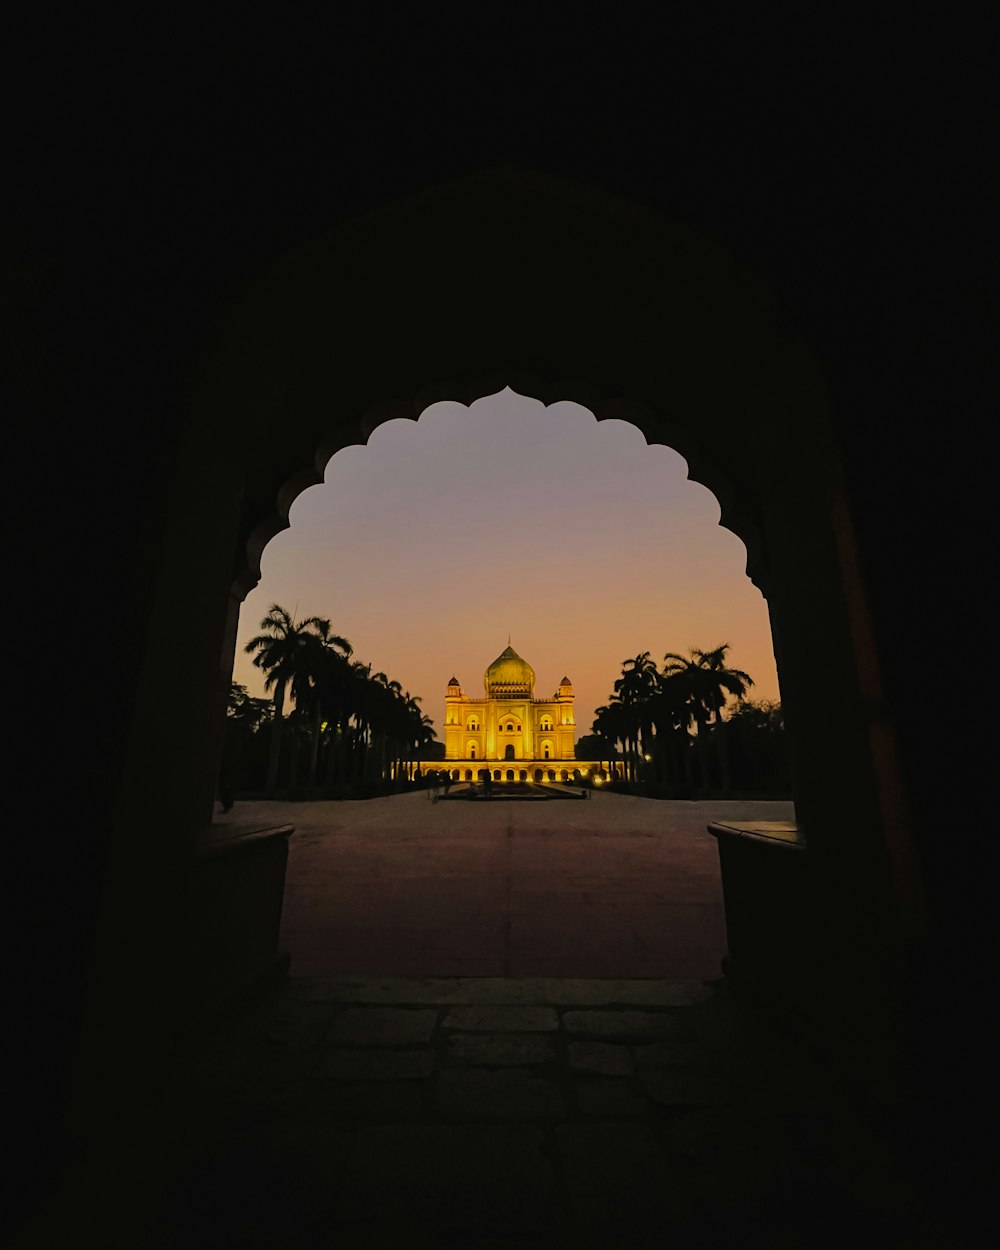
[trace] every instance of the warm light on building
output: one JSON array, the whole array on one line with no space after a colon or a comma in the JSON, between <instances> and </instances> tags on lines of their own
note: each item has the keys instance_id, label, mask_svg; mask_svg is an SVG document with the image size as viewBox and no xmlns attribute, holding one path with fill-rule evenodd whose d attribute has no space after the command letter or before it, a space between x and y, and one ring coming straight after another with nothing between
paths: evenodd
<instances>
[{"instance_id":1,"label":"warm light on building","mask_svg":"<svg viewBox=\"0 0 1000 1250\"><path fill-rule=\"evenodd\" d=\"M575 756L575 696L571 680L564 675L555 694L549 699L534 698L535 670L508 645L484 673L484 697L469 698L454 675L448 683L445 698L445 760L470 767L475 778L486 763L519 763L511 779L509 769L493 771L496 780L568 783L595 780L602 764L597 761L578 762Z\"/></svg>"},{"instance_id":2,"label":"warm light on building","mask_svg":"<svg viewBox=\"0 0 1000 1250\"><path fill-rule=\"evenodd\" d=\"M566 676L551 699L539 700L534 697L535 672L509 645L484 673L484 698L474 699L466 696L456 677L452 677L446 692L445 759L453 760L537 761L541 763L574 761L574 743L573 686Z\"/></svg>"}]
</instances>

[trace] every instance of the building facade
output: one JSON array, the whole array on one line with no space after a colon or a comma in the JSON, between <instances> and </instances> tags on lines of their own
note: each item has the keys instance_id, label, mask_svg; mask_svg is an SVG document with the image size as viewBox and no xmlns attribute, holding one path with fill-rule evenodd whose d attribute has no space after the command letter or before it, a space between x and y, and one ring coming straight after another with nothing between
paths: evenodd
<instances>
[{"instance_id":1,"label":"building facade","mask_svg":"<svg viewBox=\"0 0 1000 1250\"><path fill-rule=\"evenodd\" d=\"M547 763L570 762L574 764L575 724L573 686L565 675L550 699L539 700L534 697L535 674L530 665L509 646L487 668L484 675L484 697L468 697L455 676L449 681L445 698L445 760L473 763L481 761L500 762L529 761L540 766Z\"/></svg>"}]
</instances>

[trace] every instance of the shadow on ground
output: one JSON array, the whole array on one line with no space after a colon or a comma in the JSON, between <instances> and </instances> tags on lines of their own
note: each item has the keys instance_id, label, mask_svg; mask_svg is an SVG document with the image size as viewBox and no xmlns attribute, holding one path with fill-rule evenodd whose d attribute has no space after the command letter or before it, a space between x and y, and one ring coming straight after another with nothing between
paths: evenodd
<instances>
[{"instance_id":1,"label":"shadow on ground","mask_svg":"<svg viewBox=\"0 0 1000 1250\"><path fill-rule=\"evenodd\" d=\"M740 1007L723 985L680 980L457 979L294 980L269 1001L190 1040L161 1099L131 1140L89 1167L22 1246L96 1246L151 1250L288 1247L696 1247L700 1250L783 1247L834 1248L862 1240L911 1247L933 1244L918 1195L899 1172L876 1118L862 1115L823 1069L812 1064Z\"/></svg>"}]
</instances>

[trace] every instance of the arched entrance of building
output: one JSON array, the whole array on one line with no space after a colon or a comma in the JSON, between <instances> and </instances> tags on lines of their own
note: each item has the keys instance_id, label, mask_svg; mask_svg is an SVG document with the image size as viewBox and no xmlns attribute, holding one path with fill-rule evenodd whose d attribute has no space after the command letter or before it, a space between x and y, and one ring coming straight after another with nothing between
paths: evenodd
<instances>
[{"instance_id":1,"label":"arched entrance of building","mask_svg":"<svg viewBox=\"0 0 1000 1250\"><path fill-rule=\"evenodd\" d=\"M892 728L883 702L822 375L806 346L778 331L770 295L714 246L657 214L588 190L517 173L467 178L335 231L277 264L231 306L219 330L177 459L176 490L156 582L157 611L145 650L151 679L136 703L134 747L126 763L125 797L138 807L166 772L175 782L172 800L149 818L145 854L158 864L189 863L196 834L211 818L240 602L259 578L260 555L300 491L319 482L330 456L392 418L415 418L436 399L472 400L508 387L544 402L573 399L601 418L623 419L684 455L691 476L716 494L724 524L747 545L747 572L767 598L791 752L796 813L806 836L815 901L809 938L801 943L825 998L858 997L871 951L899 950L919 925L920 907L893 759ZM182 666L171 668L175 620L193 603L199 605L199 630ZM837 1015L815 1001L803 1008L830 1025L830 1042L862 1046L838 1033ZM176 679L174 707L165 713L157 697L166 670ZM838 700L816 698L817 663ZM839 904L848 895L854 902L849 926Z\"/></svg>"},{"instance_id":2,"label":"arched entrance of building","mask_svg":"<svg viewBox=\"0 0 1000 1250\"><path fill-rule=\"evenodd\" d=\"M515 749L513 745L508 744L505 748L504 759L508 761L515 759Z\"/></svg>"}]
</instances>

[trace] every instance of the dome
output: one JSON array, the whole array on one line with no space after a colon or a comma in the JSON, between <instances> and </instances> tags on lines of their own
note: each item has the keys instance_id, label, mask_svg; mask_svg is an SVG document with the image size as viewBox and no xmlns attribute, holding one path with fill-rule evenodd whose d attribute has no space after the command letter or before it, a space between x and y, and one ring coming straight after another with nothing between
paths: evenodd
<instances>
[{"instance_id":1,"label":"dome","mask_svg":"<svg viewBox=\"0 0 1000 1250\"><path fill-rule=\"evenodd\" d=\"M535 675L530 665L524 660L509 645L487 669L484 676L485 689L488 697L532 697Z\"/></svg>"}]
</instances>

